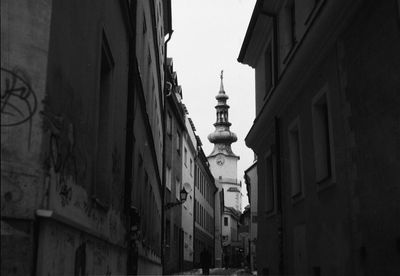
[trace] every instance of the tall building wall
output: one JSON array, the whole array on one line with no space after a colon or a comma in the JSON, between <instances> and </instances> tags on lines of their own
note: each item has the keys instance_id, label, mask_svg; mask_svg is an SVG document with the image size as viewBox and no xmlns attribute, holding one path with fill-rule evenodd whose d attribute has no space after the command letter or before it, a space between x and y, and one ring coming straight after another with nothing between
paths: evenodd
<instances>
[{"instance_id":1,"label":"tall building wall","mask_svg":"<svg viewBox=\"0 0 400 276\"><path fill-rule=\"evenodd\" d=\"M315 21L309 21L308 31L296 33L300 43L294 46L293 55L283 62L281 40L275 50L276 66L276 82L265 102L261 102L258 116L246 140L258 156L258 213L263 212L263 216L258 215L257 260L259 273L283 274L308 273L316 275L333 274L347 275L382 274L398 274L400 267L394 258L400 254L393 245L398 238L399 226L391 222L397 218L399 206L394 199L399 197L400 191L397 187L399 163L393 152L398 146L395 141L398 133L393 124L399 117L398 109L392 107L400 99L398 94L400 62L396 49L400 46L398 2L394 1L376 4L373 0L356 3L325 1L316 5ZM278 31L273 37L284 37L285 28L275 28L258 34L267 39L259 54L263 55L268 52L268 37L272 36L271 30ZM252 62L255 55L238 58L256 68L256 75L262 76L266 64ZM266 7L262 1L258 1L255 14ZM265 95L265 90L258 89L261 85L256 85L256 95ZM284 10L285 5L274 11L280 15ZM265 78L258 78L256 82L266 82ZM253 41L245 47L253 47ZM308 4L301 3L302 8Z\"/></svg>"},{"instance_id":2,"label":"tall building wall","mask_svg":"<svg viewBox=\"0 0 400 276\"><path fill-rule=\"evenodd\" d=\"M2 258L1 275L28 275L35 272L35 239L33 234L35 227L35 210L46 205L45 191L42 187L45 177L45 173L42 168L42 160L41 155L43 139L42 120L40 113L44 107L43 101L46 95L47 70L52 10L52 1L42 1L36 5L30 5L30 1L2 1L1 8L1 218L1 254Z\"/></svg>"},{"instance_id":3,"label":"tall building wall","mask_svg":"<svg viewBox=\"0 0 400 276\"><path fill-rule=\"evenodd\" d=\"M193 128L186 113L185 120L186 131L183 135L183 148L182 177L182 186L188 193L187 200L182 205L182 226L184 234L184 248L183 246L184 254L184 271L188 270L193 267L194 245L194 206L195 198L194 193L195 183L194 185L195 177L195 160L197 156L197 144ZM186 153L186 159L184 158Z\"/></svg>"},{"instance_id":4,"label":"tall building wall","mask_svg":"<svg viewBox=\"0 0 400 276\"><path fill-rule=\"evenodd\" d=\"M26 241L31 240L31 245L21 245L27 252L36 252L37 259L32 255L19 255L18 251L12 250L6 252L7 265L1 270L7 274L22 275L29 274L25 269L38 274L59 274L80 271L84 273L122 273L126 271L125 223L123 219L124 187L124 167L127 84L128 80L128 66L126 62L129 56L128 39L120 3L115 1L97 2L89 8L82 2L59 2L42 1L33 3L9 2L2 4L2 31L2 86L5 96L14 89L5 102L13 108L17 116L3 108L7 115L2 117L2 179L2 192L6 198L2 211L2 217L9 217L11 224L8 231L12 234L14 226L24 229L29 229L20 222L31 218L36 227L22 235ZM2 241L14 247L8 240L2 233ZM20 260L27 262L24 266L15 266ZM99 256L102 261L98 262L95 256ZM23 199L30 194L28 201ZM3 123L7 130L3 132Z\"/></svg>"},{"instance_id":5,"label":"tall building wall","mask_svg":"<svg viewBox=\"0 0 400 276\"><path fill-rule=\"evenodd\" d=\"M165 156L166 182L164 204L175 203L180 199L179 194L182 187L183 175L183 142L185 131L185 123L184 118L185 114L181 102L181 91L178 87L176 74L173 70L173 63L171 58L169 60L166 78L172 84L171 93L166 99L166 117ZM169 209L164 209L165 214L164 229L164 268L163 273L169 274L177 272L181 270L183 265L182 206L176 206Z\"/></svg>"},{"instance_id":6,"label":"tall building wall","mask_svg":"<svg viewBox=\"0 0 400 276\"><path fill-rule=\"evenodd\" d=\"M219 252L215 245L216 225L218 223L215 219L216 213L219 209L216 207L215 194L218 191L213 177L209 169L207 160L202 149L198 145L198 155L196 159L195 182L195 188L194 193L195 197L194 212L194 229L195 233L194 238L194 267L201 267L200 254L204 248L210 253L212 262L211 265L214 266L218 255L215 254Z\"/></svg>"},{"instance_id":7,"label":"tall building wall","mask_svg":"<svg viewBox=\"0 0 400 276\"><path fill-rule=\"evenodd\" d=\"M47 274L126 274L128 270L135 273L161 273L161 209L162 135L161 112L164 78L163 73L165 24L163 11L168 9L164 2L130 1L37 1L33 3L24 1L3 1L1 10L2 16L2 86L2 166L2 244L2 261L2 272L8 275ZM144 32L139 16L145 14L148 29ZM134 41L146 42L146 51L133 44ZM132 26L141 27L140 32L132 31ZM136 64L145 57L146 63ZM153 76L155 84L149 84Z\"/></svg>"}]
</instances>

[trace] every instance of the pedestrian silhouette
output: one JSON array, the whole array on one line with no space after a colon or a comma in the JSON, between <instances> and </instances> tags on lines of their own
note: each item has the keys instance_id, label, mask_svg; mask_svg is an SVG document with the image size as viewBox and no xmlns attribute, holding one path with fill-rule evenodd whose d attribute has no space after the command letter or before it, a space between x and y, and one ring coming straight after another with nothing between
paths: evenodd
<instances>
[{"instance_id":1,"label":"pedestrian silhouette","mask_svg":"<svg viewBox=\"0 0 400 276\"><path fill-rule=\"evenodd\" d=\"M202 268L203 274L204 275L209 275L209 270L211 262L211 256L207 249L203 248L203 249L200 255L200 260Z\"/></svg>"},{"instance_id":2,"label":"pedestrian silhouette","mask_svg":"<svg viewBox=\"0 0 400 276\"><path fill-rule=\"evenodd\" d=\"M229 267L229 255L226 254L224 257L225 269L228 269Z\"/></svg>"}]
</instances>

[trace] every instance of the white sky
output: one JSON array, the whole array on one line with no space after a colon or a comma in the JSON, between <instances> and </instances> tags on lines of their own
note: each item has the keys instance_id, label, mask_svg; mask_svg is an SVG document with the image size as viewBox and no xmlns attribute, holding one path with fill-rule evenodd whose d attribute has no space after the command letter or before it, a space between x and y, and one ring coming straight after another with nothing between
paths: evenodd
<instances>
[{"instance_id":1,"label":"white sky","mask_svg":"<svg viewBox=\"0 0 400 276\"><path fill-rule=\"evenodd\" d=\"M182 86L183 100L196 127L196 134L200 136L203 144L203 149L206 155L211 153L213 146L207 139L207 135L215 130L213 124L216 120L215 106L217 102L215 97L218 93L220 85L220 71L224 69L224 87L229 98L227 103L230 105L229 120L232 124L231 129L238 137L238 141L232 144L232 149L240 158L238 165L238 178L242 180L243 208L248 204L243 176L245 171L253 162L253 153L245 144L244 139L248 132L255 117L255 94L254 70L249 66L240 64L237 60L256 0L172 0L172 27L174 32L168 46L168 57L173 57L174 67L178 77L178 83Z\"/></svg>"}]
</instances>

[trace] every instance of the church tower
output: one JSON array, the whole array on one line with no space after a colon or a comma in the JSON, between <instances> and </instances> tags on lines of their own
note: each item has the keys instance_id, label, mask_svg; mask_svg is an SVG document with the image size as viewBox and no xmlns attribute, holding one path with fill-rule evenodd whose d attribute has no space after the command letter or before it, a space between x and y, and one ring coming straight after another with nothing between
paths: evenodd
<instances>
[{"instance_id":1,"label":"church tower","mask_svg":"<svg viewBox=\"0 0 400 276\"><path fill-rule=\"evenodd\" d=\"M214 144L214 148L210 155L207 157L210 165L210 169L213 175L216 180L224 190L225 207L232 207L240 212L241 208L241 184L237 178L237 163L240 157L234 154L231 148L231 144L237 141L237 135L229 130L231 125L228 114L229 105L227 105L228 95L225 93L223 83L223 71L221 71L220 79L221 79L219 94L216 96L217 104L215 107L216 111L216 123L214 123L215 131L208 135L208 140Z\"/></svg>"}]
</instances>

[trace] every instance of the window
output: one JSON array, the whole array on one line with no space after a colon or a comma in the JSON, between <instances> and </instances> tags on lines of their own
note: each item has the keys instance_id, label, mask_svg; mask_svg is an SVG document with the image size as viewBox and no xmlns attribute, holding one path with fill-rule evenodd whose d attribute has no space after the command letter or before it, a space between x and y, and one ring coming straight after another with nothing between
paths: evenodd
<instances>
[{"instance_id":1,"label":"window","mask_svg":"<svg viewBox=\"0 0 400 276\"><path fill-rule=\"evenodd\" d=\"M148 65L151 65L152 61L151 52L149 47L148 49Z\"/></svg>"},{"instance_id":2,"label":"window","mask_svg":"<svg viewBox=\"0 0 400 276\"><path fill-rule=\"evenodd\" d=\"M177 177L176 180L176 191L175 191L176 193L176 197L179 201L180 199L180 192L181 188L180 181Z\"/></svg>"},{"instance_id":3,"label":"window","mask_svg":"<svg viewBox=\"0 0 400 276\"><path fill-rule=\"evenodd\" d=\"M271 46L271 42L267 47L266 51L265 52L265 92L266 92L265 96L269 96L268 95L273 87L273 63Z\"/></svg>"},{"instance_id":4,"label":"window","mask_svg":"<svg viewBox=\"0 0 400 276\"><path fill-rule=\"evenodd\" d=\"M181 145L181 136L179 132L180 131L177 131L176 138L176 149L178 152L179 153L180 153Z\"/></svg>"},{"instance_id":5,"label":"window","mask_svg":"<svg viewBox=\"0 0 400 276\"><path fill-rule=\"evenodd\" d=\"M168 111L167 115L167 119L166 130L168 135L171 136L172 132L172 117L170 113Z\"/></svg>"},{"instance_id":6,"label":"window","mask_svg":"<svg viewBox=\"0 0 400 276\"><path fill-rule=\"evenodd\" d=\"M199 224L200 219L199 214L199 207L200 209L199 205L200 206L198 201L197 202L196 209L196 213L197 219L196 220Z\"/></svg>"},{"instance_id":7,"label":"window","mask_svg":"<svg viewBox=\"0 0 400 276\"><path fill-rule=\"evenodd\" d=\"M146 18L146 17L144 13L143 14L143 30L142 31L144 35L147 31Z\"/></svg>"},{"instance_id":8,"label":"window","mask_svg":"<svg viewBox=\"0 0 400 276\"><path fill-rule=\"evenodd\" d=\"M95 196L100 204L108 205L109 201L110 189L109 169L110 165L108 161L111 155L110 140L112 122L110 121L111 113L110 107L112 87L112 83L114 64L111 51L108 42L104 33L103 32L103 37L101 49L100 72L100 85L99 98L97 142L96 175L94 189Z\"/></svg>"},{"instance_id":9,"label":"window","mask_svg":"<svg viewBox=\"0 0 400 276\"><path fill-rule=\"evenodd\" d=\"M197 189L198 187L198 174L199 176L198 171L199 170L196 164L194 165L195 175L194 184Z\"/></svg>"},{"instance_id":10,"label":"window","mask_svg":"<svg viewBox=\"0 0 400 276\"><path fill-rule=\"evenodd\" d=\"M166 188L171 191L171 169L168 165L166 168Z\"/></svg>"},{"instance_id":11,"label":"window","mask_svg":"<svg viewBox=\"0 0 400 276\"><path fill-rule=\"evenodd\" d=\"M302 165L301 150L300 135L298 119L291 124L288 131L289 145L289 160L290 164L291 184L291 197L297 197L303 193L302 186Z\"/></svg>"},{"instance_id":12,"label":"window","mask_svg":"<svg viewBox=\"0 0 400 276\"><path fill-rule=\"evenodd\" d=\"M190 159L190 175L193 176L193 162L191 158Z\"/></svg>"},{"instance_id":13,"label":"window","mask_svg":"<svg viewBox=\"0 0 400 276\"><path fill-rule=\"evenodd\" d=\"M224 226L228 226L228 217L224 217Z\"/></svg>"},{"instance_id":14,"label":"window","mask_svg":"<svg viewBox=\"0 0 400 276\"><path fill-rule=\"evenodd\" d=\"M274 166L273 157L270 151L267 155L265 160L266 164L265 163L266 168L265 172L266 176L265 177L266 181L265 186L265 211L267 212L271 212L274 210L275 198L275 193L274 172Z\"/></svg>"},{"instance_id":15,"label":"window","mask_svg":"<svg viewBox=\"0 0 400 276\"><path fill-rule=\"evenodd\" d=\"M332 145L330 125L329 110L328 103L327 94L324 89L323 92L318 94L313 101L313 107L312 111L313 117L313 129L315 165L316 181L317 183L321 183L331 178L333 173L332 170L333 166L332 165L333 158L332 151L333 146Z\"/></svg>"},{"instance_id":16,"label":"window","mask_svg":"<svg viewBox=\"0 0 400 276\"><path fill-rule=\"evenodd\" d=\"M194 202L195 214L194 219L196 223L198 221L197 216L197 212L198 208L197 204L197 200L195 198Z\"/></svg>"},{"instance_id":17,"label":"window","mask_svg":"<svg viewBox=\"0 0 400 276\"><path fill-rule=\"evenodd\" d=\"M166 223L166 238L165 236L166 241L166 245L170 245L170 240L171 236L170 229L170 222L167 218Z\"/></svg>"},{"instance_id":18,"label":"window","mask_svg":"<svg viewBox=\"0 0 400 276\"><path fill-rule=\"evenodd\" d=\"M186 168L187 166L187 150L185 146L184 148L184 162Z\"/></svg>"}]
</instances>

